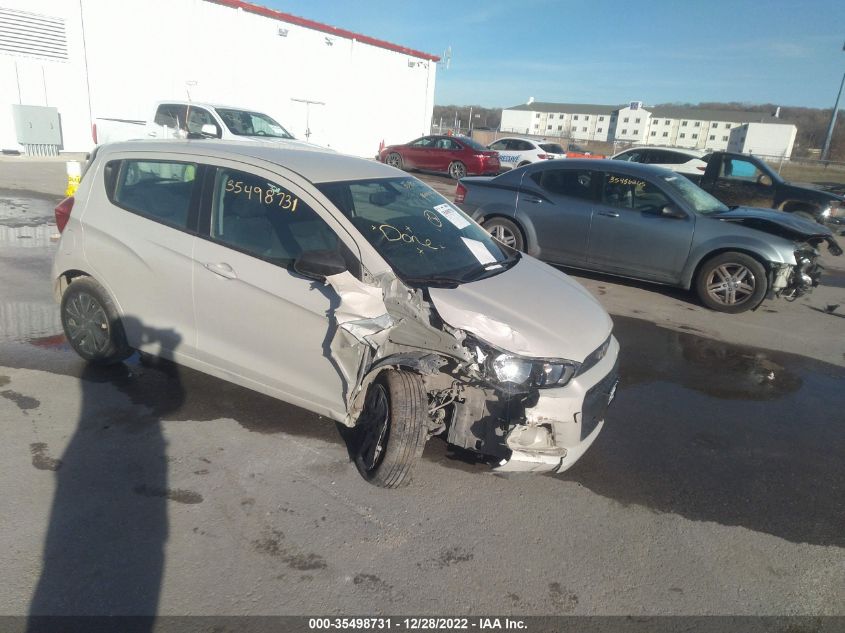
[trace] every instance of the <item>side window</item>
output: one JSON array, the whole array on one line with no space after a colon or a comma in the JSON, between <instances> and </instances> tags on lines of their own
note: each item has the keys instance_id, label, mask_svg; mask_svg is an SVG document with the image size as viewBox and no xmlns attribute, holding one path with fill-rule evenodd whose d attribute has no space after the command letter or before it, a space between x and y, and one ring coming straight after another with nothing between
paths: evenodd
<instances>
[{"instance_id":1,"label":"side window","mask_svg":"<svg viewBox=\"0 0 845 633\"><path fill-rule=\"evenodd\" d=\"M192 107L188 110L187 121L187 128L189 133L194 134L201 134L202 126L208 124L214 125L217 135L220 136L221 132L219 125L216 122L210 112L202 108Z\"/></svg>"},{"instance_id":2,"label":"side window","mask_svg":"<svg viewBox=\"0 0 845 633\"><path fill-rule=\"evenodd\" d=\"M154 123L163 126L173 129L177 129L186 130L186 113L187 109L186 105L168 104L159 105L154 118Z\"/></svg>"},{"instance_id":3,"label":"side window","mask_svg":"<svg viewBox=\"0 0 845 633\"><path fill-rule=\"evenodd\" d=\"M722 165L722 176L726 178L748 181L756 181L758 177L763 173L752 163L746 160L734 158L724 158Z\"/></svg>"},{"instance_id":4,"label":"side window","mask_svg":"<svg viewBox=\"0 0 845 633\"><path fill-rule=\"evenodd\" d=\"M411 143L411 146L421 148L433 147L436 140L430 137L425 137L415 141Z\"/></svg>"},{"instance_id":5,"label":"side window","mask_svg":"<svg viewBox=\"0 0 845 633\"><path fill-rule=\"evenodd\" d=\"M332 230L307 204L285 188L258 176L240 171L218 168L215 175L211 223L211 239L288 268L303 252L319 250L334 250L338 248L338 238Z\"/></svg>"},{"instance_id":6,"label":"side window","mask_svg":"<svg viewBox=\"0 0 845 633\"><path fill-rule=\"evenodd\" d=\"M530 151L534 149L533 145L526 141L516 141L516 149L519 151Z\"/></svg>"},{"instance_id":7,"label":"side window","mask_svg":"<svg viewBox=\"0 0 845 633\"><path fill-rule=\"evenodd\" d=\"M507 145L507 141L502 140L504 141L498 141L494 143L489 146L492 150L502 151L506 149Z\"/></svg>"},{"instance_id":8,"label":"side window","mask_svg":"<svg viewBox=\"0 0 845 633\"><path fill-rule=\"evenodd\" d=\"M109 162L105 171L106 185L113 203L137 214L182 229L193 229L189 225L189 213L198 167L195 163L163 161L125 160Z\"/></svg>"},{"instance_id":9,"label":"side window","mask_svg":"<svg viewBox=\"0 0 845 633\"><path fill-rule=\"evenodd\" d=\"M657 213L665 206L671 202L667 196L656 186L640 178L619 174L608 173L604 175L602 186L602 200L605 205L647 213Z\"/></svg>"},{"instance_id":10,"label":"side window","mask_svg":"<svg viewBox=\"0 0 845 633\"><path fill-rule=\"evenodd\" d=\"M533 172L531 177L541 188L553 194L567 196L579 199L593 200L593 172L582 170L550 169Z\"/></svg>"}]
</instances>

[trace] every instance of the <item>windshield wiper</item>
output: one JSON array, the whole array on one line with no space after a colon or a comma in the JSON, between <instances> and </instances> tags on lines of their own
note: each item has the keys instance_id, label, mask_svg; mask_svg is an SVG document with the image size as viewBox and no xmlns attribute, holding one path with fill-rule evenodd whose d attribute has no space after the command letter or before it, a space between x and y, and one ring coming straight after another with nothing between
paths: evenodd
<instances>
[{"instance_id":1,"label":"windshield wiper","mask_svg":"<svg viewBox=\"0 0 845 633\"><path fill-rule=\"evenodd\" d=\"M427 286L436 285L446 287L456 287L467 280L444 276L430 276L428 277L403 277L402 280L407 284L418 286Z\"/></svg>"}]
</instances>

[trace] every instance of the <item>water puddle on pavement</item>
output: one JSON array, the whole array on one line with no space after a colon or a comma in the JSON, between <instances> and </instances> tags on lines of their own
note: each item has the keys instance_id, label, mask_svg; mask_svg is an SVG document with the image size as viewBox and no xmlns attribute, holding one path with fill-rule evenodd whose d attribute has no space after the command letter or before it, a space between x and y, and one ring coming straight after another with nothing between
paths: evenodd
<instances>
[{"instance_id":1,"label":"water puddle on pavement","mask_svg":"<svg viewBox=\"0 0 845 633\"><path fill-rule=\"evenodd\" d=\"M604 497L702 521L741 526L797 542L844 546L845 442L845 369L801 356L717 342L688 331L670 330L636 318L614 317L621 346L621 383L604 429L595 444L572 470L554 477L578 483ZM69 348L62 336L56 334L0 343L0 366L40 370L113 385L139 406L136 420L124 415L112 424L130 427L154 415L166 420L198 420L233 419L250 432L302 435L336 443L343 442L334 423L304 410L195 371L163 362L141 362L137 354L124 364L105 368L88 368ZM427 447L424 458L447 467L485 474L487 466L463 461L436 438Z\"/></svg>"}]
</instances>

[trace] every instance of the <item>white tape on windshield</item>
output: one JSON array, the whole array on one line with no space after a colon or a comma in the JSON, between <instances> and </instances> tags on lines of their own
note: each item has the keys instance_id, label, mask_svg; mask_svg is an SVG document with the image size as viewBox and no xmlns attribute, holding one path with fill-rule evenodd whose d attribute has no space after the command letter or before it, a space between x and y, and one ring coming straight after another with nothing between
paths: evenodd
<instances>
[{"instance_id":1,"label":"white tape on windshield","mask_svg":"<svg viewBox=\"0 0 845 633\"><path fill-rule=\"evenodd\" d=\"M486 246L481 242L477 240L461 237L461 239L480 264L484 265L494 263L496 263L496 259L490 252Z\"/></svg>"},{"instance_id":2,"label":"white tape on windshield","mask_svg":"<svg viewBox=\"0 0 845 633\"><path fill-rule=\"evenodd\" d=\"M455 210L447 203L434 206L434 209L455 226L459 230L464 228L470 225L470 222Z\"/></svg>"}]
</instances>

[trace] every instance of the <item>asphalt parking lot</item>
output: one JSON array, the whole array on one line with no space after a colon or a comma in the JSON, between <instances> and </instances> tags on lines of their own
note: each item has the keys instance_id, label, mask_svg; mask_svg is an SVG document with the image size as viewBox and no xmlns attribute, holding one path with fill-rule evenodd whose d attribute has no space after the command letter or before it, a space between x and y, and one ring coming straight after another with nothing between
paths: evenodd
<instances>
[{"instance_id":1,"label":"asphalt parking lot","mask_svg":"<svg viewBox=\"0 0 845 633\"><path fill-rule=\"evenodd\" d=\"M486 466L449 451L439 439L430 440L410 488L388 492L368 485L358 475L335 424L300 409L187 369L133 359L105 370L85 366L64 341L50 286L52 208L64 187L62 163L0 161L0 415L4 528L0 533L0 614L424 614L845 615L845 462L845 263L832 261L823 287L796 302L769 301L756 311L738 315L713 314L684 292L595 275L573 273L611 312L622 348L620 388L598 441L572 470L557 476L496 476ZM443 177L423 176L451 199L454 183Z\"/></svg>"}]
</instances>

